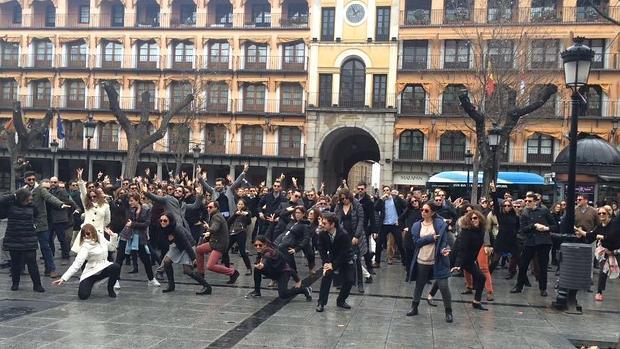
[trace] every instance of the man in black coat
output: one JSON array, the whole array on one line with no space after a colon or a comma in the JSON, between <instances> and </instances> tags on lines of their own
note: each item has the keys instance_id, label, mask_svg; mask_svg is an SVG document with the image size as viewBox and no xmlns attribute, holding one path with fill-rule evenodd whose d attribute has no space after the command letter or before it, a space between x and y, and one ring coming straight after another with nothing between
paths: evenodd
<instances>
[{"instance_id":1,"label":"man in black coat","mask_svg":"<svg viewBox=\"0 0 620 349\"><path fill-rule=\"evenodd\" d=\"M316 311L323 312L328 300L329 292L334 276L340 278L341 284L341 288L337 300L337 306L346 309L351 309L350 305L345 302L348 297L353 284L355 271L352 257L353 253L351 239L347 233L340 228L338 220L335 214L326 211L322 216L322 230L319 236L319 250L323 263L323 276L320 289L320 294Z\"/></svg>"},{"instance_id":2,"label":"man in black coat","mask_svg":"<svg viewBox=\"0 0 620 349\"><path fill-rule=\"evenodd\" d=\"M366 234L367 253L364 257L367 270L370 274L374 274L372 267L372 254L370 251L370 235L377 232L376 217L374 208L374 204L371 198L366 192L367 184L363 181L358 183L355 197L362 206L364 213L364 230ZM366 279L368 283L372 282L372 276Z\"/></svg>"},{"instance_id":3,"label":"man in black coat","mask_svg":"<svg viewBox=\"0 0 620 349\"><path fill-rule=\"evenodd\" d=\"M285 194L282 190L282 183L277 179L273 184L273 190L260 198L258 206L258 219L256 224L259 224L257 235L266 235L269 227L271 216L276 214L281 208L282 203L286 203L287 199Z\"/></svg>"}]
</instances>

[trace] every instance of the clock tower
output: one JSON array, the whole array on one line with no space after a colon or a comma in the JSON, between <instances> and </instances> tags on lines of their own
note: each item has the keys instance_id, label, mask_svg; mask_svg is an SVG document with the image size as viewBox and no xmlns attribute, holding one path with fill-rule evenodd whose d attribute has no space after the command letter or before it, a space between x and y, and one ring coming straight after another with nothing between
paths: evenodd
<instances>
[{"instance_id":1,"label":"clock tower","mask_svg":"<svg viewBox=\"0 0 620 349\"><path fill-rule=\"evenodd\" d=\"M312 2L312 17L308 76L306 172L306 182L325 182L328 190L333 190L342 179L347 179L352 168L356 163L371 161L381 164L381 183L392 183L393 136L396 110L396 71L398 51L398 0L318 0Z\"/></svg>"}]
</instances>

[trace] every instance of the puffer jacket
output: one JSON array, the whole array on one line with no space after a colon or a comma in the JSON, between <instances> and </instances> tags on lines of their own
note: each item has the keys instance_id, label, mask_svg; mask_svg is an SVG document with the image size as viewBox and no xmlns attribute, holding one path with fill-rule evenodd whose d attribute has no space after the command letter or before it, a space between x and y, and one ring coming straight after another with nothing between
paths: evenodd
<instances>
[{"instance_id":1,"label":"puffer jacket","mask_svg":"<svg viewBox=\"0 0 620 349\"><path fill-rule=\"evenodd\" d=\"M32 251L38 249L38 239L35 230L35 223L36 209L34 205L21 205L17 203L13 194L10 194L0 197L0 207L5 208L8 218L7 226L5 236L3 242L3 249L7 251Z\"/></svg>"}]
</instances>

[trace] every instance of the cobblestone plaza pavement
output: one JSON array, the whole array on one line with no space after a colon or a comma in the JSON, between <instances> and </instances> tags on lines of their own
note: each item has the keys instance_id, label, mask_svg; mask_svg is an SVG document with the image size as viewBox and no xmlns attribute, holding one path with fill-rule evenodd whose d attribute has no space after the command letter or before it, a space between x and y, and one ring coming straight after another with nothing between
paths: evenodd
<instances>
[{"instance_id":1,"label":"cobblestone plaza pavement","mask_svg":"<svg viewBox=\"0 0 620 349\"><path fill-rule=\"evenodd\" d=\"M142 265L139 274L126 274L130 267L123 267L121 288L116 299L108 298L104 284L95 289L89 301L78 301L76 277L60 288L51 286L51 278L43 278L45 294L34 293L28 275L23 276L19 292L11 292L7 268L0 272L0 348L158 348L325 348L575 348L571 341L618 343L620 334L620 282L611 279L603 303L594 303L592 293L580 293L579 298L584 308L584 315L569 315L549 309L554 291L546 298L540 297L534 288L517 295L508 293L513 283L503 279L505 269L494 272L495 301L488 303L489 312L473 311L469 303L471 296L461 296L463 278L451 278L455 323L445 324L441 300L435 300L439 307L431 308L424 301L420 306L420 315L413 317L404 316L410 307L413 285L404 282L402 268L395 264L378 269L374 284L368 284L364 296L354 292L348 301L354 309L348 311L335 307L335 294L331 297L325 312L315 313L315 301L307 303L301 295L287 302L278 300L276 290L263 290L263 297L248 299L244 297L251 289L252 277L242 275L234 286L225 285L226 277L208 272L207 279L215 285L212 296L198 296L193 293L201 288L177 270L177 291L163 295L160 288L147 287ZM320 281L302 272L305 282L313 282L316 300ZM301 270L305 270L303 257L297 259ZM233 261L242 266L239 256L233 255ZM60 273L67 267L56 263Z\"/></svg>"}]
</instances>

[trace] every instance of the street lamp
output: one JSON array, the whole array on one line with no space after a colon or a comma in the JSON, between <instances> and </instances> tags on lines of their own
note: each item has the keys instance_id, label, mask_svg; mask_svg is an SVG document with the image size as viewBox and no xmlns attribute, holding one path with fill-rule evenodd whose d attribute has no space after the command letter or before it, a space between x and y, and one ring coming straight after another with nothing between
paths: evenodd
<instances>
[{"instance_id":1,"label":"street lamp","mask_svg":"<svg viewBox=\"0 0 620 349\"><path fill-rule=\"evenodd\" d=\"M90 161L91 141L94 136L96 125L94 121L92 112L88 112L88 119L84 123L85 136L87 140L86 166L88 173L88 181L92 181L92 170L90 165Z\"/></svg>"},{"instance_id":2,"label":"street lamp","mask_svg":"<svg viewBox=\"0 0 620 349\"><path fill-rule=\"evenodd\" d=\"M53 176L57 176L56 156L56 154L58 150L59 144L56 139L53 139L51 143L49 144L50 150L52 154L52 158L53 168L52 167L53 172Z\"/></svg>"},{"instance_id":3,"label":"street lamp","mask_svg":"<svg viewBox=\"0 0 620 349\"><path fill-rule=\"evenodd\" d=\"M470 198L470 188L469 190L470 184L470 166L472 165L473 161L473 155L469 149L468 148L464 156L464 160L466 167L467 174L465 175L467 176L466 183L466 197Z\"/></svg>"},{"instance_id":4,"label":"street lamp","mask_svg":"<svg viewBox=\"0 0 620 349\"><path fill-rule=\"evenodd\" d=\"M501 130L495 122L492 127L488 132L488 143L491 150L492 161L493 171L493 176L492 180L495 181L497 176L498 168L497 151L501 136Z\"/></svg>"},{"instance_id":5,"label":"street lamp","mask_svg":"<svg viewBox=\"0 0 620 349\"><path fill-rule=\"evenodd\" d=\"M201 149L199 145L197 144L192 148L193 162L193 170L194 176L196 173L197 165L197 161L200 155L201 151Z\"/></svg>"},{"instance_id":6,"label":"street lamp","mask_svg":"<svg viewBox=\"0 0 620 349\"><path fill-rule=\"evenodd\" d=\"M577 138L578 124L578 114L581 107L585 100L579 90L587 85L592 60L594 53L589 47L583 44L584 38L576 37L574 40L574 44L565 51L561 53L564 68L565 84L572 90L571 101L571 119L569 137L569 152L567 194L563 234L572 234L574 230L575 216L575 201L576 169Z\"/></svg>"}]
</instances>

